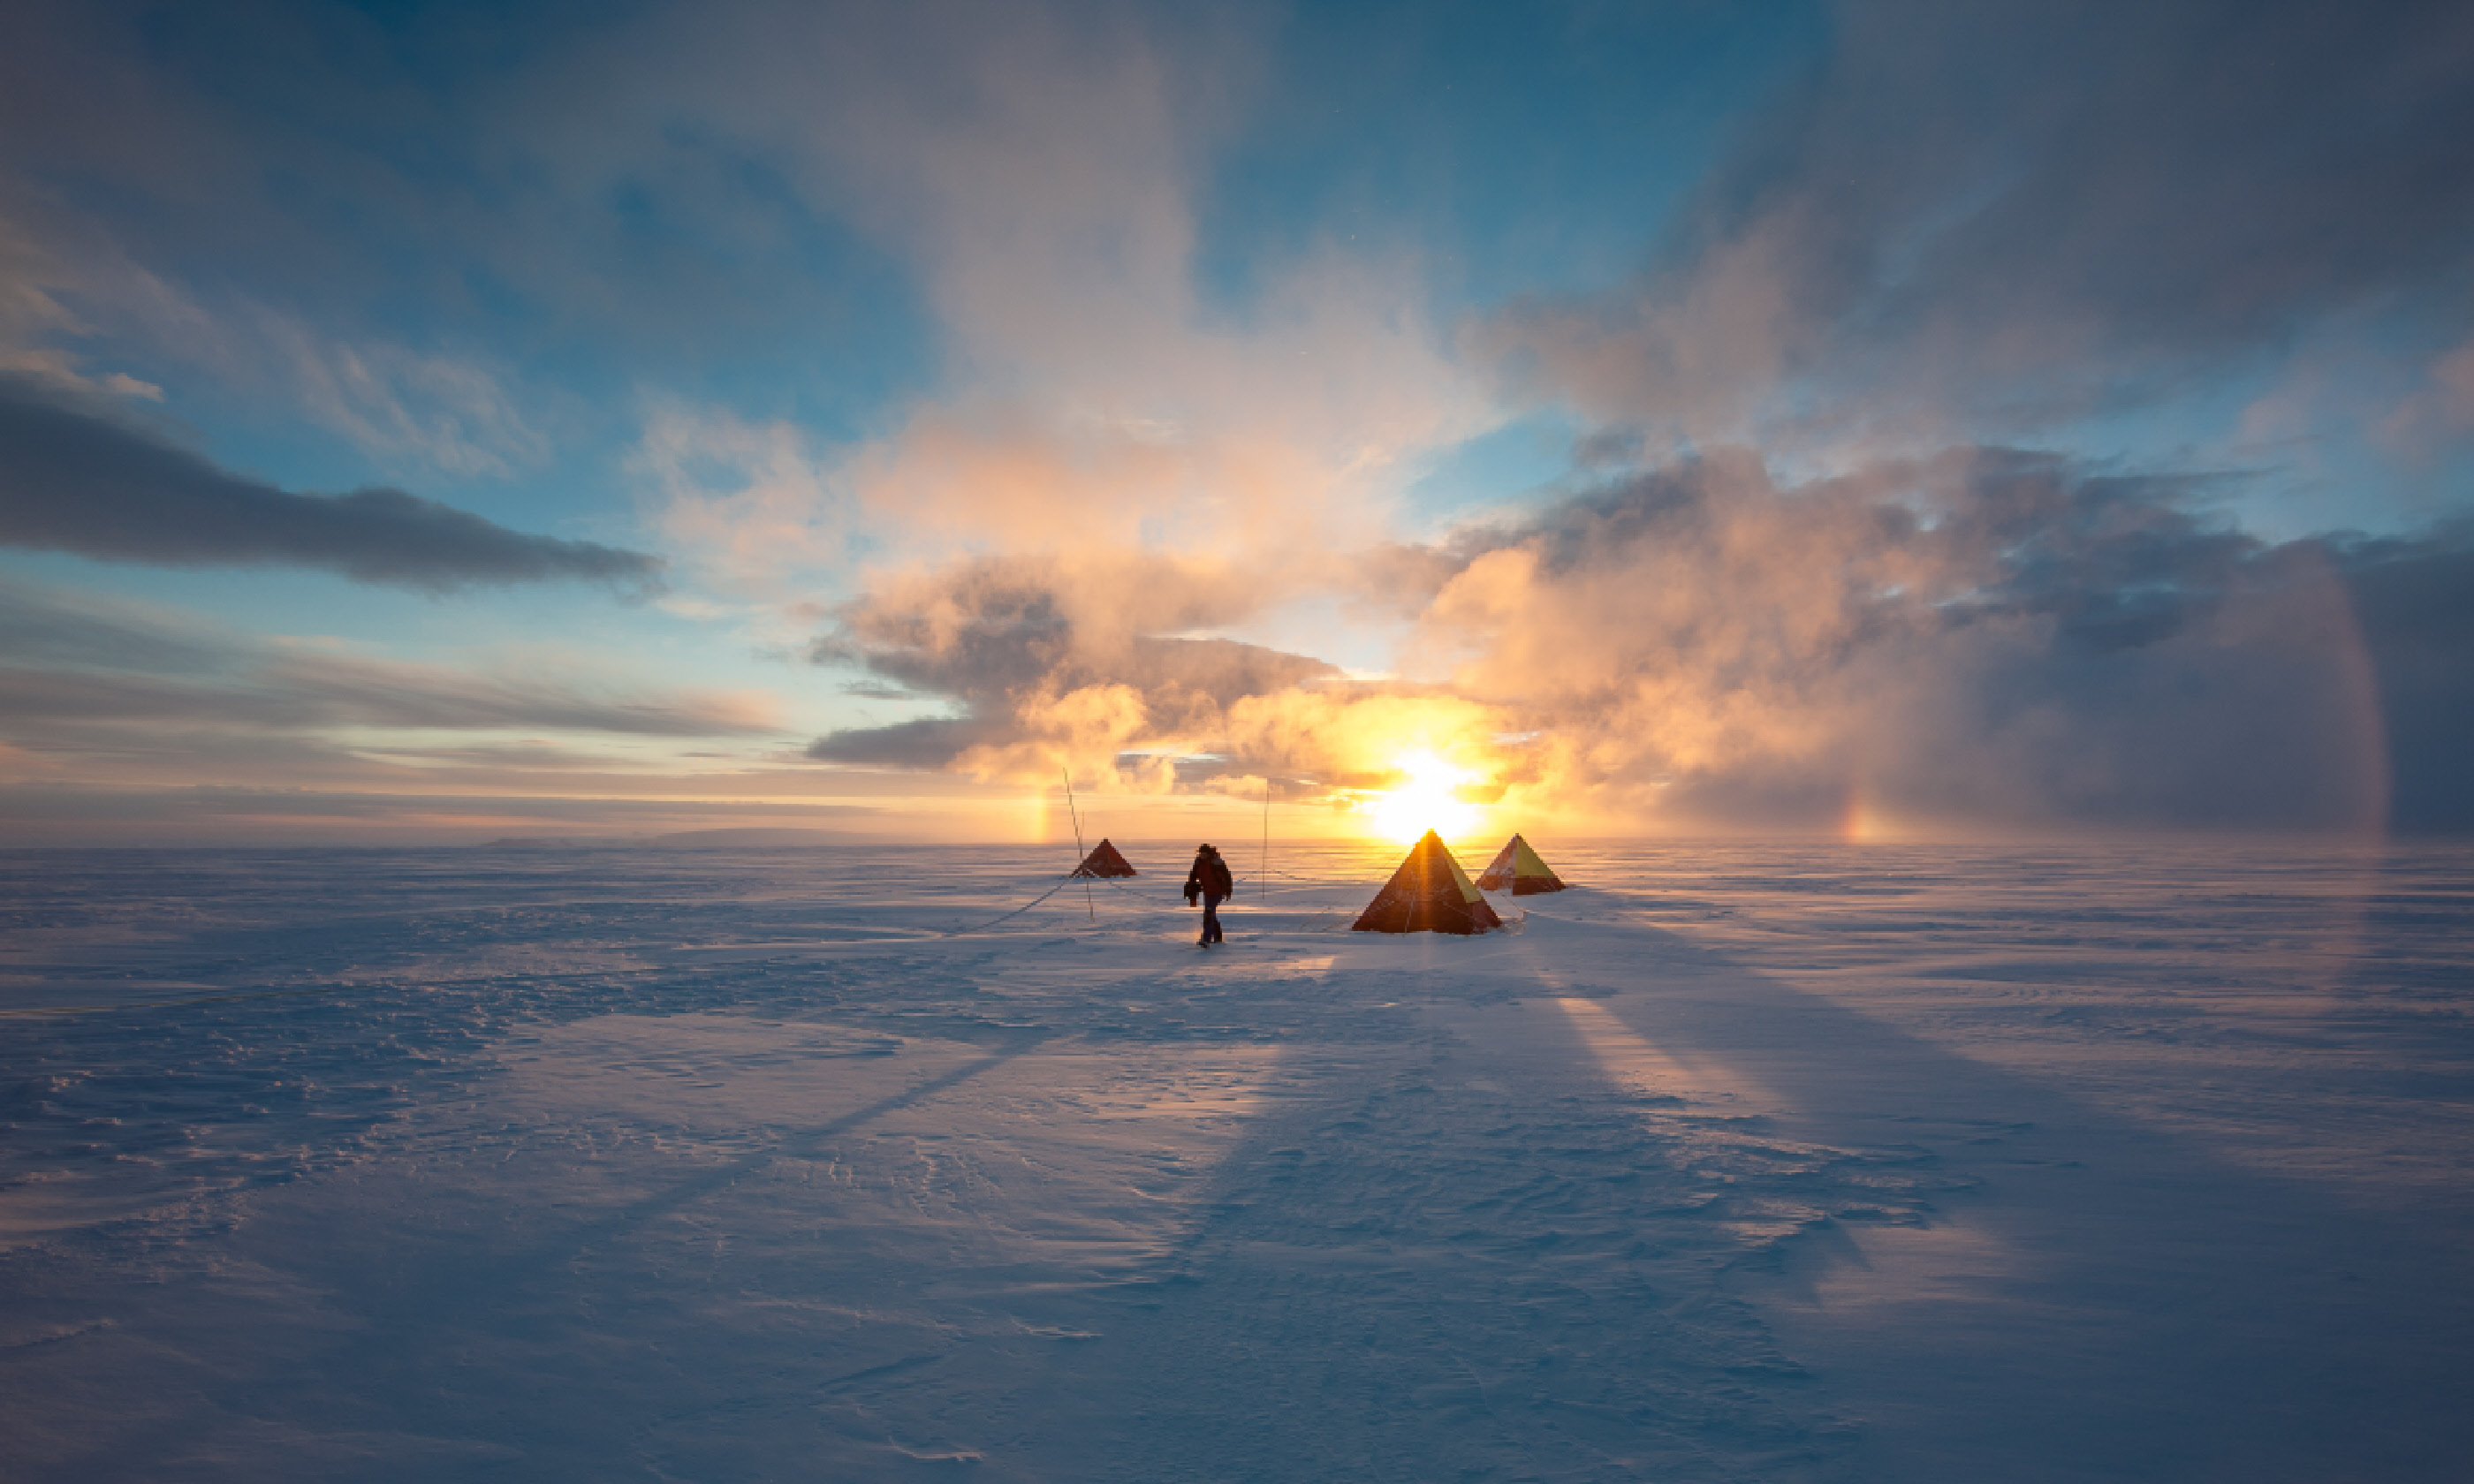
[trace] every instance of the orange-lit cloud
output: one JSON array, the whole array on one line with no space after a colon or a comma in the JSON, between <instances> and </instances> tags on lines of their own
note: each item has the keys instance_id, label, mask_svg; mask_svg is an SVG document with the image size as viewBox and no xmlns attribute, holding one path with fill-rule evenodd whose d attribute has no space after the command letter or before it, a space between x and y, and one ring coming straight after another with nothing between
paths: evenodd
<instances>
[{"instance_id":1,"label":"orange-lit cloud","mask_svg":"<svg viewBox=\"0 0 2474 1484\"><path fill-rule=\"evenodd\" d=\"M2274 549L2195 514L2188 482L2105 477L2046 456L1965 449L1800 486L1778 485L1759 459L1738 452L1616 481L1519 520L1465 530L1414 561L1379 552L1389 582L1425 585L1397 678L1351 678L1303 656L1174 635L1176 630L1244 619L1260 596L1228 567L1164 558L985 559L912 573L851 608L816 658L862 665L957 708L946 717L829 738L814 750L824 759L956 767L986 779L1033 784L1068 769L1080 786L1141 793L1279 790L1362 808L1439 769L1493 815L1602 828L1803 826L1835 828L1855 811L1874 835L1958 822L2271 820L2304 827L2366 827L2384 805L2378 698L2335 555L2311 544Z\"/></svg>"}]
</instances>

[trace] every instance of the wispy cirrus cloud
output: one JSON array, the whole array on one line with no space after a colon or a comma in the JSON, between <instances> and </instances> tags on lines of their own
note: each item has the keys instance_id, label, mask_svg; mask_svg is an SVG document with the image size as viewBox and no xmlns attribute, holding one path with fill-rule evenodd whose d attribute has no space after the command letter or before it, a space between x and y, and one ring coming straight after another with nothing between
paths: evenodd
<instances>
[{"instance_id":1,"label":"wispy cirrus cloud","mask_svg":"<svg viewBox=\"0 0 2474 1484\"><path fill-rule=\"evenodd\" d=\"M98 730L325 735L347 731L556 731L652 738L763 736L779 732L779 711L767 694L589 688L546 674L490 673L258 641L131 605L90 600L18 585L0 585L0 703L1 733L24 749L69 749L97 741Z\"/></svg>"},{"instance_id":2,"label":"wispy cirrus cloud","mask_svg":"<svg viewBox=\"0 0 2474 1484\"><path fill-rule=\"evenodd\" d=\"M760 581L778 575L788 553L812 564L811 579L847 581L852 564L904 567L975 551L1211 552L1241 561L1304 560L1294 532L1312 521L1322 548L1379 535L1419 459L1485 428L1496 415L1430 319L1416 261L1325 240L1262 268L1262 283L1240 302L1208 292L1199 252L1209 148L1231 125L1265 36L1244 22L1111 6L853 6L828 11L755 4L695 18L660 14L578 60L557 97L629 99L621 130L693 129L765 161L816 211L856 223L910 269L935 329L936 385L841 447L813 447L796 430L671 407L655 418L641 457L660 474L671 533ZM574 169L619 172L630 157L607 141L566 154ZM700 489L683 450L724 455Z\"/></svg>"},{"instance_id":3,"label":"wispy cirrus cloud","mask_svg":"<svg viewBox=\"0 0 2474 1484\"><path fill-rule=\"evenodd\" d=\"M254 358L264 375L308 420L340 435L386 467L424 467L456 476L506 476L548 462L551 441L526 416L500 373L473 359L420 350L388 340L340 341L320 336L296 318L254 305L247 315L255 344L217 358Z\"/></svg>"},{"instance_id":4,"label":"wispy cirrus cloud","mask_svg":"<svg viewBox=\"0 0 2474 1484\"><path fill-rule=\"evenodd\" d=\"M474 356L414 347L385 335L323 333L298 313L228 289L214 302L134 261L90 224L41 211L12 221L7 181L0 179L0 371L35 378L66 392L164 400L161 386L109 367L111 358L203 376L220 395L248 397L259 408L336 435L382 468L431 471L454 477L507 477L549 462L554 444L538 424L539 411L559 399L535 394L529 412L503 369Z\"/></svg>"}]
</instances>

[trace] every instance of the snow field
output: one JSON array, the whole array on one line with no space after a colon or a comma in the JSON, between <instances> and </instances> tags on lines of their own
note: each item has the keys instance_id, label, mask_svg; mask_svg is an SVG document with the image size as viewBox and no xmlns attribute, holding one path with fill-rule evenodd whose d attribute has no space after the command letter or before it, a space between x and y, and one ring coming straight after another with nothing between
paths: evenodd
<instances>
[{"instance_id":1,"label":"snow field","mask_svg":"<svg viewBox=\"0 0 2474 1484\"><path fill-rule=\"evenodd\" d=\"M2154 847L1996 851L1788 847L1560 849L1548 859L1586 889L1532 899L1522 930L1470 941L1346 933L1395 850L1284 848L1267 899L1240 890L1226 950L1198 951L1174 892L1182 858L1133 847L1137 882L1068 891L982 932L1071 862L1030 850L915 851L915 879L886 883L882 850L24 853L0 857L0 1010L153 1006L0 1019L0 1409L14 1478L695 1479L2438 1479L2458 1476L2472 1301L2458 1246L2468 1211L2467 851Z\"/></svg>"}]
</instances>

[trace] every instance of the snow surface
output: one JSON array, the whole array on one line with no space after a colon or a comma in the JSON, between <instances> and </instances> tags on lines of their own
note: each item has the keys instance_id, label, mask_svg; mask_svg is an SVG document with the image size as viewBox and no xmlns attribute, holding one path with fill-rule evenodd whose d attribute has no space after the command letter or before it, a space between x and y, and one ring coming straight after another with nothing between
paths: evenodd
<instances>
[{"instance_id":1,"label":"snow surface","mask_svg":"<svg viewBox=\"0 0 2474 1484\"><path fill-rule=\"evenodd\" d=\"M1518 931L1471 939L1346 933L1397 850L1281 847L1269 898L1242 890L1224 950L1196 949L1177 849L1129 847L1140 880L1072 887L988 927L1073 864L1062 850L537 850L0 853L0 1474L12 1479L1964 1480L2459 1480L2474 1453L2474 1293L2466 1255L2474 1147L2474 851L2231 846L1579 848L1547 843L1572 892L1497 903Z\"/></svg>"}]
</instances>

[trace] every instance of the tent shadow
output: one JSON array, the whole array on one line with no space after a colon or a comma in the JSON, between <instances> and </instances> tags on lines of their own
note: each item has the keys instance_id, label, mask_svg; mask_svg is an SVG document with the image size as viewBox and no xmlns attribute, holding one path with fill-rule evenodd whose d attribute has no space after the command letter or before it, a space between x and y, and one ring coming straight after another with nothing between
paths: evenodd
<instances>
[{"instance_id":1,"label":"tent shadow","mask_svg":"<svg viewBox=\"0 0 2474 1484\"><path fill-rule=\"evenodd\" d=\"M1212 1173L1196 1219L1162 1263L1084 1300L1088 1326L1108 1340L1074 1356L1069 1394L1100 1398L1088 1424L1110 1435L1108 1478L1809 1477L1844 1454L1856 1437L1719 1276L1754 1239L1710 1201L1708 1150L1672 1109L1601 1073L1568 1020L1464 982L1472 964L1502 961L1495 941L1420 935L1346 943L1331 979L1336 1012L1284 1056L1281 1074L1307 1090L1260 1115Z\"/></svg>"},{"instance_id":2,"label":"tent shadow","mask_svg":"<svg viewBox=\"0 0 2474 1484\"><path fill-rule=\"evenodd\" d=\"M1769 1126L1794 1138L1845 1147L1914 1146L1968 1185L1924 1228L1830 1223L1730 1276L1729 1290L1755 1299L1786 1346L1854 1410L1874 1421L1857 1463L1895 1479L2436 1479L2452 1476L2474 1445L2474 1416L2461 1403L2474 1300L2453 1233L2346 1205L2334 1189L2247 1167L2023 1073L1956 1053L1817 993L1766 977L1661 927L1555 923L1567 955L1575 940L1615 934L1638 989L1596 1003L1626 1031L1700 1074L1756 1089Z\"/></svg>"}]
</instances>

